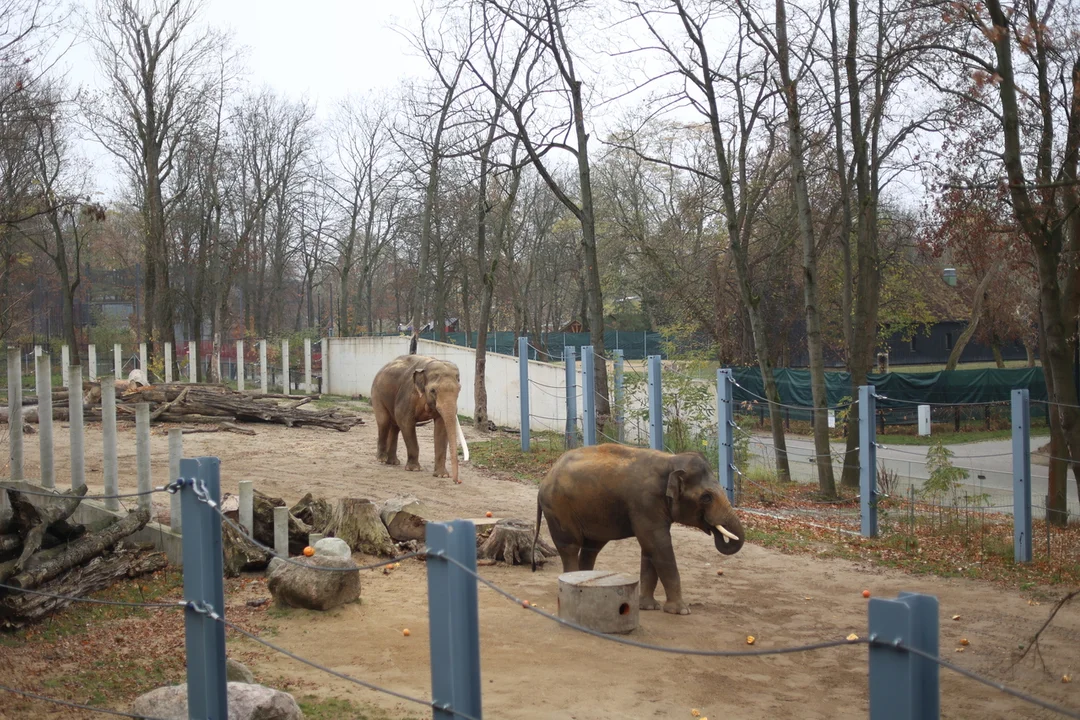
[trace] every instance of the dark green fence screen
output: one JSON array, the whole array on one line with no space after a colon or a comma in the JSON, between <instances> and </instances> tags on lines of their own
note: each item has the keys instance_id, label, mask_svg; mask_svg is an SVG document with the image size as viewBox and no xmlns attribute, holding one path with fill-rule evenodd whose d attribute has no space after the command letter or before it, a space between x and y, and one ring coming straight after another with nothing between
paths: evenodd
<instances>
[{"instance_id":1,"label":"dark green fence screen","mask_svg":"<svg viewBox=\"0 0 1080 720\"><path fill-rule=\"evenodd\" d=\"M931 404L933 422L979 419L1008 418L1012 389L1027 388L1030 393L1032 417L1046 418L1047 391L1042 367L1019 369L956 370L927 373L901 373L871 374L867 378L878 394L887 398L876 401L880 418L887 424L916 424L918 404ZM794 407L783 410L791 420L810 421L811 412L794 408L813 406L809 371L798 369L776 369L775 375L782 404ZM767 414L767 407L762 400L765 396L761 373L758 368L738 368L733 371L737 384L734 395L744 413ZM850 375L846 372L826 372L828 402L829 406L843 406L851 401Z\"/></svg>"}]
</instances>

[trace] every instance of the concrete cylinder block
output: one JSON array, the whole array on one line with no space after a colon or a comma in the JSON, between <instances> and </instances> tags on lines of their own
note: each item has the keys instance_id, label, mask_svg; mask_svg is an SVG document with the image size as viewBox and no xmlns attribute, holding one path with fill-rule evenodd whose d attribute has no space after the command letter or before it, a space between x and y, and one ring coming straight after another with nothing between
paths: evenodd
<instances>
[{"instance_id":1,"label":"concrete cylinder block","mask_svg":"<svg viewBox=\"0 0 1080 720\"><path fill-rule=\"evenodd\" d=\"M639 624L639 578L630 575L608 571L580 571L565 573L559 576L558 603L558 617L598 632L625 634L637 628Z\"/></svg>"}]
</instances>

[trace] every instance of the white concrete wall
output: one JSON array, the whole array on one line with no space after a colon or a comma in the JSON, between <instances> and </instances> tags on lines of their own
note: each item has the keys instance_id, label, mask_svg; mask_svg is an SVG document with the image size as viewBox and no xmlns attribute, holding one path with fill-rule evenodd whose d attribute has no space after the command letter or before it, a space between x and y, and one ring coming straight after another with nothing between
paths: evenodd
<instances>
[{"instance_id":1,"label":"white concrete wall","mask_svg":"<svg viewBox=\"0 0 1080 720\"><path fill-rule=\"evenodd\" d=\"M397 357L408 353L409 337L361 337L357 338L328 338L329 378L326 390L329 394L370 397L371 385L376 374L383 366ZM565 426L565 369L561 366L529 360L531 430L563 432ZM489 352L486 364L486 382L488 397L488 413L491 420L500 426L520 429L520 390L518 358ZM472 417L475 412L475 349L421 339L418 344L418 354L450 361L458 365L463 388L457 405L460 414ZM582 402L579 366L579 377L576 382L578 415L580 419Z\"/></svg>"}]
</instances>

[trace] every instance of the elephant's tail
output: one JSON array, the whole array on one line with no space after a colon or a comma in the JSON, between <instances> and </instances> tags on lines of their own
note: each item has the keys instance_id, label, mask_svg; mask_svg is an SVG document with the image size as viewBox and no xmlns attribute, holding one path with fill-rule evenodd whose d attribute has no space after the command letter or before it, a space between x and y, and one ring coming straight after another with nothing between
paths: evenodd
<instances>
[{"instance_id":1,"label":"elephant's tail","mask_svg":"<svg viewBox=\"0 0 1080 720\"><path fill-rule=\"evenodd\" d=\"M416 355L417 351L418 341L419 332L414 331L410 343L409 355Z\"/></svg>"},{"instance_id":2,"label":"elephant's tail","mask_svg":"<svg viewBox=\"0 0 1080 720\"><path fill-rule=\"evenodd\" d=\"M542 510L539 498L538 496L537 503L537 511L534 537L533 539L531 555L532 563L531 562L532 571L535 572L537 568L536 557L536 548L542 520Z\"/></svg>"}]
</instances>

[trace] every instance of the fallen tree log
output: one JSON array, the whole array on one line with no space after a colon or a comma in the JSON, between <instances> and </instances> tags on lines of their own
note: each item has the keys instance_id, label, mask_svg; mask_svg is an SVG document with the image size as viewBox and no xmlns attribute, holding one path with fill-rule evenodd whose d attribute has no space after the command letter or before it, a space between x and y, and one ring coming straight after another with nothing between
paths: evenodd
<instances>
[{"instance_id":1,"label":"fallen tree log","mask_svg":"<svg viewBox=\"0 0 1080 720\"><path fill-rule=\"evenodd\" d=\"M23 589L32 589L70 569L83 564L95 557L113 548L119 541L143 528L149 520L150 514L145 510L139 510L129 514L125 517L97 533L87 535L69 544L56 548L59 552L52 556L39 560L39 555L53 551L42 551L31 556L22 566L22 570L8 579L6 584Z\"/></svg>"},{"instance_id":2,"label":"fallen tree log","mask_svg":"<svg viewBox=\"0 0 1080 720\"><path fill-rule=\"evenodd\" d=\"M328 535L334 516L334 509L330 502L321 498L315 498L312 493L308 493L289 510L291 514L309 526L311 532Z\"/></svg>"},{"instance_id":3,"label":"fallen tree log","mask_svg":"<svg viewBox=\"0 0 1080 720\"><path fill-rule=\"evenodd\" d=\"M15 572L21 571L27 559L40 548L47 532L53 524L64 521L74 513L86 492L88 487L84 484L77 489L58 494L55 500L50 498L43 507L30 503L22 493L14 490L7 491L13 512L12 523L17 532L23 536L23 549L14 567Z\"/></svg>"},{"instance_id":4,"label":"fallen tree log","mask_svg":"<svg viewBox=\"0 0 1080 720\"><path fill-rule=\"evenodd\" d=\"M130 551L121 551L93 558L84 566L74 568L64 575L40 586L42 591L68 598L78 598L106 589L119 581L144 575L163 569L168 562L164 553L157 552L147 554ZM11 592L0 598L0 627L15 628L41 619L53 612L76 601L67 599Z\"/></svg>"},{"instance_id":5,"label":"fallen tree log","mask_svg":"<svg viewBox=\"0 0 1080 720\"><path fill-rule=\"evenodd\" d=\"M424 541L426 536L426 523L433 518L432 512L415 497L391 498L381 504L380 511L380 517L387 529L390 536L394 542Z\"/></svg>"}]
</instances>

